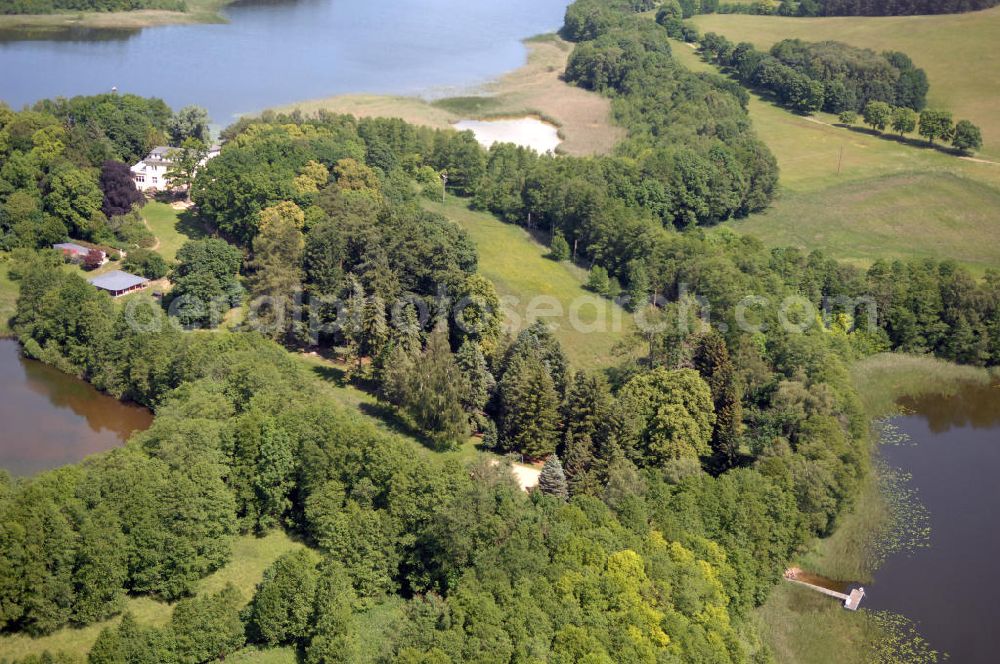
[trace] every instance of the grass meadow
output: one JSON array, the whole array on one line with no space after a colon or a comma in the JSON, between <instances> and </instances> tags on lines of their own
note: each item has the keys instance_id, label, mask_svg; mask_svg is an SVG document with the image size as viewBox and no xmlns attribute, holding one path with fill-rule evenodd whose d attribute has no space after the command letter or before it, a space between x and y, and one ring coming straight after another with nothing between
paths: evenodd
<instances>
[{"instance_id":1,"label":"grass meadow","mask_svg":"<svg viewBox=\"0 0 1000 664\"><path fill-rule=\"evenodd\" d=\"M1000 106L1000 51L997 47L997 36L1000 29L1000 7L978 12L928 16L875 17L833 17L811 18L714 14L697 16L692 20L701 32L717 32L734 41L749 41L762 49L784 38L799 38L812 41L834 40L879 51L896 50L907 53L918 66L926 69L930 82L929 106L950 109L957 118L967 118L983 128L985 147L982 156L1000 161L1000 115L996 111Z\"/></svg>"},{"instance_id":2,"label":"grass meadow","mask_svg":"<svg viewBox=\"0 0 1000 664\"><path fill-rule=\"evenodd\" d=\"M574 368L600 369L615 365L620 358L616 351L617 344L630 340L634 327L632 316L609 300L600 297L583 288L587 275L583 268L568 262L556 262L547 258L548 248L537 241L523 227L505 223L490 214L471 210L465 200L450 197L446 203L426 202L426 207L445 216L466 230L479 250L479 272L494 283L501 298L517 298L519 302L506 308L512 315L511 322L519 322L514 332L530 323L529 300L536 295L545 296L562 314L543 318L557 327L555 334L563 346ZM606 331L585 331L572 328L570 314L573 302L584 296L588 304L579 306L579 320L586 324L602 325Z\"/></svg>"},{"instance_id":3,"label":"grass meadow","mask_svg":"<svg viewBox=\"0 0 1000 664\"><path fill-rule=\"evenodd\" d=\"M865 267L878 258L934 257L955 259L977 274L1000 264L1000 244L982 240L1000 236L1000 164L974 162L935 150L835 125L837 119L827 114L805 117L788 111L752 93L749 110L755 131L776 156L781 170L778 195L770 207L762 213L724 224L728 228L757 237L770 246L795 245L807 250L820 248L835 257ZM695 71L716 71L715 67L702 61L690 46L674 41L672 50L679 61ZM759 17L734 15L717 18L754 19Z\"/></svg>"},{"instance_id":4,"label":"grass meadow","mask_svg":"<svg viewBox=\"0 0 1000 664\"><path fill-rule=\"evenodd\" d=\"M156 237L159 243L156 249L168 263L174 263L177 251L183 244L194 236L188 229L182 229L182 211L173 208L168 204L156 201L149 201L143 207L141 211L142 216L150 230Z\"/></svg>"}]
</instances>

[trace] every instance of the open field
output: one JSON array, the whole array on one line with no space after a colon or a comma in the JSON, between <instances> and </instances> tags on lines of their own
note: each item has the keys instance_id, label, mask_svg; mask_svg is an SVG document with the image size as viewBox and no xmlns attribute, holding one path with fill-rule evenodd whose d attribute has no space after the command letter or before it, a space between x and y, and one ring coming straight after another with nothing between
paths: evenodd
<instances>
[{"instance_id":1,"label":"open field","mask_svg":"<svg viewBox=\"0 0 1000 664\"><path fill-rule=\"evenodd\" d=\"M965 265L976 275L991 267L1000 267L1000 244L987 240L1000 235L1000 190L953 174L924 172L876 177L868 181L838 184L815 194L783 192L771 209L729 226L735 230L762 238L768 244L818 248L838 258L866 267L879 258L951 258Z\"/></svg>"},{"instance_id":2,"label":"open field","mask_svg":"<svg viewBox=\"0 0 1000 664\"><path fill-rule=\"evenodd\" d=\"M796 37L811 41L834 40L879 51L898 50L907 53L918 66L926 69L930 82L929 105L951 110L957 118L967 118L982 127L985 141L983 156L993 159L1000 157L1000 59L1000 50L996 47L1000 24L1000 6L992 9L973 13L926 16L888 17L833 17L809 18L715 14L696 16L693 20L701 32L717 32L734 41L748 41L763 49L782 39Z\"/></svg>"},{"instance_id":3,"label":"open field","mask_svg":"<svg viewBox=\"0 0 1000 664\"><path fill-rule=\"evenodd\" d=\"M79 12L59 14L24 15L0 15L0 30L15 30L30 33L40 33L80 28L138 29L145 27L176 24L209 23L221 23L226 21L217 11L235 0L185 0L188 8L186 12L158 10L142 10L123 12Z\"/></svg>"},{"instance_id":4,"label":"open field","mask_svg":"<svg viewBox=\"0 0 1000 664\"><path fill-rule=\"evenodd\" d=\"M634 327L632 316L610 301L583 289L587 271L568 262L559 263L546 258L547 248L533 239L524 228L503 222L491 215L469 209L467 201L450 197L446 204L425 202L427 208L444 215L465 229L476 244L479 252L479 272L494 283L501 298L511 298L505 307L516 330L524 326L527 319L537 317L557 326L555 333L574 367L595 369L609 367L619 359L614 350L615 344L628 339ZM578 302L578 321L603 327L594 331L573 328L571 324L574 302ZM534 296L545 296L535 311L542 316L529 316L529 303ZM548 311L556 312L553 316L543 315Z\"/></svg>"},{"instance_id":5,"label":"open field","mask_svg":"<svg viewBox=\"0 0 1000 664\"><path fill-rule=\"evenodd\" d=\"M279 647L264 649L259 649L252 647L247 648L227 657L225 661L229 664L296 664L298 661L295 648L291 647Z\"/></svg>"},{"instance_id":6,"label":"open field","mask_svg":"<svg viewBox=\"0 0 1000 664\"><path fill-rule=\"evenodd\" d=\"M565 83L560 78L573 45L553 35L544 35L524 41L529 50L528 63L467 96L439 100L431 102L415 97L367 95L346 95L297 103L277 110L288 111L296 108L308 113L322 109L364 117L378 116L402 118L408 122L444 129L460 119L483 119L520 116L536 116L557 125L563 140L558 152L574 155L606 154L624 134L624 130L613 125L610 118L610 101L602 96Z\"/></svg>"},{"instance_id":7,"label":"open field","mask_svg":"<svg viewBox=\"0 0 1000 664\"><path fill-rule=\"evenodd\" d=\"M907 145L863 131L834 126L835 118L826 114L806 118L789 112L751 93L749 110L756 132L776 156L781 170L779 193L772 205L762 213L724 225L731 229L756 236L770 246L796 245L806 249L820 248L834 256L866 267L877 258L918 257L953 258L980 275L987 267L1000 266L1000 245L982 239L1000 236L1000 165L974 162L930 149ZM676 58L694 71L716 71L715 67L706 63L688 46L674 41L672 47Z\"/></svg>"},{"instance_id":8,"label":"open field","mask_svg":"<svg viewBox=\"0 0 1000 664\"><path fill-rule=\"evenodd\" d=\"M196 589L197 594L217 592L231 582L241 593L246 601L250 600L267 567L283 554L302 546L288 537L283 531L276 530L261 538L250 535L239 537L234 542L231 562L199 582ZM22 634L9 634L0 636L0 657L18 659L33 654L39 655L46 650L53 652L64 652L83 657L90 648L103 627L119 623L120 616L81 628L64 628L51 635L34 639ZM139 623L158 626L167 624L173 609L172 605L145 597L131 597L126 600L125 610L131 611ZM264 657L271 654L269 651L250 658L235 661L272 662L277 663L295 660Z\"/></svg>"}]
</instances>

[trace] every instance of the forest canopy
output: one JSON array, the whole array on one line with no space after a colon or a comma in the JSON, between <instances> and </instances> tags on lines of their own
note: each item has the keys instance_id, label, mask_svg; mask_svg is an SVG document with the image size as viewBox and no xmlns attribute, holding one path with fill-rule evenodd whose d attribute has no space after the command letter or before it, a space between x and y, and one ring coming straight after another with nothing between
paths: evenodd
<instances>
[{"instance_id":1,"label":"forest canopy","mask_svg":"<svg viewBox=\"0 0 1000 664\"><path fill-rule=\"evenodd\" d=\"M793 248L768 248L755 238L697 228L766 207L778 178L774 158L751 131L743 88L723 77L691 74L672 60L664 27L633 15L651 4L580 1L568 9L565 32L577 41L566 77L609 96L629 138L613 156L558 158L506 144L483 149L471 133L420 128L398 120L266 113L226 128L222 153L197 172L191 194L208 235L182 244L168 270L174 288L161 302L140 294L116 300L94 288L45 245L70 233L127 243L136 268L158 272L164 267L117 233L139 221L122 184L122 164L179 123L162 101L102 96L45 102L19 113L0 107L0 231L20 293L12 326L26 354L156 411L154 423L119 449L27 479L0 478L0 631L42 635L120 615L127 594L177 602L167 623L147 626L128 614L97 637L88 662L201 663L227 656L247 645L293 647L307 663L577 662L759 664L772 661L755 615L793 557L834 528L864 483L870 452L868 425L847 369L856 359L891 349L930 354L973 365L1000 365L1000 272L977 279L949 260L876 261L868 270ZM423 202L442 198L442 172L452 194L551 240L553 259L591 264L593 287L633 311L663 325L639 328L609 372L571 365L556 333L540 321L506 334L496 287L478 271L478 250L467 234ZM195 595L199 581L231 561L233 537L285 529L305 546L274 561L250 598L228 588ZM528 494L511 478L504 453L545 461L538 489ZM222 326L205 301L258 312L258 319ZM369 390L362 414L338 398L349 388ZM739 307L752 299L751 330Z\"/></svg>"},{"instance_id":2,"label":"forest canopy","mask_svg":"<svg viewBox=\"0 0 1000 664\"><path fill-rule=\"evenodd\" d=\"M878 53L837 42L807 42L796 39L787 39L774 44L769 52L758 51L749 43L734 44L713 32L701 37L701 48L717 63L729 69L735 78L745 85L767 90L773 93L781 103L801 112L824 111L837 114L848 110L860 113L870 102L883 102L893 106L919 111L924 108L929 87L925 71L917 68L906 54L899 52Z\"/></svg>"}]
</instances>

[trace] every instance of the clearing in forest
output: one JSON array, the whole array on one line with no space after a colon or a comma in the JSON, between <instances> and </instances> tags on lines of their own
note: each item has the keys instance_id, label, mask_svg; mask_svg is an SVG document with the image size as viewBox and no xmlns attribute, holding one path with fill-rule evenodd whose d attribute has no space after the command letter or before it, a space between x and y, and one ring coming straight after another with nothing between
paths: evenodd
<instances>
[{"instance_id":1,"label":"clearing in forest","mask_svg":"<svg viewBox=\"0 0 1000 664\"><path fill-rule=\"evenodd\" d=\"M465 200L450 197L446 204L426 202L428 208L445 216L465 229L478 248L479 256L479 272L494 283L501 298L516 298L516 302L508 308L518 329L530 322L528 308L534 297L543 296L545 300L536 300L538 312L561 311L559 315L542 317L546 322L556 325L555 335L562 344L574 368L598 369L612 366L622 360L615 347L620 343L627 343L634 335L635 327L633 317L611 301L583 288L587 275L586 270L569 262L557 262L547 258L548 248L536 240L521 226L505 223L490 214L471 210ZM603 329L588 330L572 324L571 315L574 306L579 307L579 320L585 324L603 325ZM598 307L604 310L598 318Z\"/></svg>"}]
</instances>

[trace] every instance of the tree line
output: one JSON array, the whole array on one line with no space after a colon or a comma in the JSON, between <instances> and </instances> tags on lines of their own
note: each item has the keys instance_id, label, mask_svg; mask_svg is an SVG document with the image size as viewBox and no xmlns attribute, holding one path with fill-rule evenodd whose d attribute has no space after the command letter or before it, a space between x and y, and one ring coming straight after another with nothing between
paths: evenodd
<instances>
[{"instance_id":1,"label":"tree line","mask_svg":"<svg viewBox=\"0 0 1000 664\"><path fill-rule=\"evenodd\" d=\"M701 38L700 46L707 59L729 70L735 78L745 85L771 91L779 102L797 111L807 113L822 110L833 113L848 111L861 112L868 103L876 101L920 111L924 108L929 87L926 73L913 65L909 57L899 52L876 53L837 42L806 42L796 39L783 40L775 44L768 53L759 51L749 43L734 44L720 34L708 33Z\"/></svg>"},{"instance_id":2,"label":"tree line","mask_svg":"<svg viewBox=\"0 0 1000 664\"><path fill-rule=\"evenodd\" d=\"M114 12L156 9L175 11L187 11L187 6L184 0L9 0L0 7L0 14L47 14L84 11L97 12Z\"/></svg>"},{"instance_id":3,"label":"tree line","mask_svg":"<svg viewBox=\"0 0 1000 664\"><path fill-rule=\"evenodd\" d=\"M868 102L860 116L853 111L843 111L838 118L843 125L851 126L860 120L874 131L883 132L888 128L901 137L915 131L933 145L935 140L950 141L953 148L963 153L970 153L982 148L982 136L980 128L967 120L953 121L951 112L927 109L918 114L911 109L903 107L894 107L884 102Z\"/></svg>"},{"instance_id":4,"label":"tree line","mask_svg":"<svg viewBox=\"0 0 1000 664\"><path fill-rule=\"evenodd\" d=\"M628 138L616 149L616 157L587 160L564 160L558 168L573 175L566 178L577 191L566 200L567 208L579 210L599 197L621 208L633 208L667 226L682 228L697 224L709 225L765 208L772 196L779 172L772 154L753 132L745 108L748 98L744 92L723 77L689 72L672 58L665 28L634 14L649 7L618 3L599 3L588 0L570 5L562 35L576 43L565 70L565 80L611 97L614 120L628 130Z\"/></svg>"},{"instance_id":5,"label":"tree line","mask_svg":"<svg viewBox=\"0 0 1000 664\"><path fill-rule=\"evenodd\" d=\"M970 12L991 8L998 4L998 0L878 0L782 0L776 3L769 0L755 0L749 3L725 2L720 3L716 0L702 0L693 13L728 13L809 17L822 16L896 16L927 15Z\"/></svg>"},{"instance_id":6,"label":"tree line","mask_svg":"<svg viewBox=\"0 0 1000 664\"><path fill-rule=\"evenodd\" d=\"M998 5L997 0L805 0L798 3L798 14L807 16L822 15L829 16L892 16L961 13L985 9Z\"/></svg>"},{"instance_id":7,"label":"tree line","mask_svg":"<svg viewBox=\"0 0 1000 664\"><path fill-rule=\"evenodd\" d=\"M962 152L972 152L982 147L981 129L966 119L953 122L951 112L924 108L929 85L924 70L915 67L909 57L899 52L876 53L837 42L809 43L794 38L775 43L768 54L758 51L749 43L734 44L723 36L708 32L699 42L703 54L709 61L724 67L742 84L771 92L779 103L800 113L823 111L838 114L842 124L853 125L860 118L874 130L881 132L889 127L901 136L916 131L931 143L936 140L951 141L953 147Z\"/></svg>"}]
</instances>

